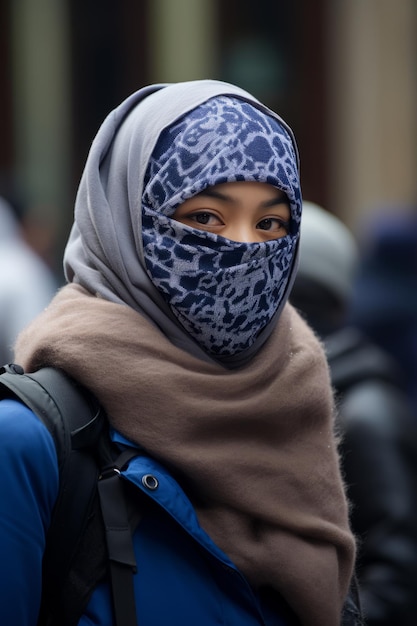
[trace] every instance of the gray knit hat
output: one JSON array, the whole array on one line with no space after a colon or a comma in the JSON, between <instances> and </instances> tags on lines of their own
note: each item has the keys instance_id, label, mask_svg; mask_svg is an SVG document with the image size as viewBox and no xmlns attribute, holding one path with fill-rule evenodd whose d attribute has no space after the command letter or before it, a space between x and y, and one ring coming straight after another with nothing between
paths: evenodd
<instances>
[{"instance_id":1,"label":"gray knit hat","mask_svg":"<svg viewBox=\"0 0 417 626\"><path fill-rule=\"evenodd\" d=\"M316 204L304 200L301 224L300 250L298 275L314 281L324 287L343 302L350 298L352 290L352 284L359 257L358 247L354 237L341 220Z\"/></svg>"}]
</instances>

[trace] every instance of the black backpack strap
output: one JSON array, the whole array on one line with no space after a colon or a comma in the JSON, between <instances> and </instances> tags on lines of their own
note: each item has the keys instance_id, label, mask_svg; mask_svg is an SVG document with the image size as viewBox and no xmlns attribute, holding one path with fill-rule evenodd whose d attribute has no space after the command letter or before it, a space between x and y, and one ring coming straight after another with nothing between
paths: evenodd
<instances>
[{"instance_id":1,"label":"black backpack strap","mask_svg":"<svg viewBox=\"0 0 417 626\"><path fill-rule=\"evenodd\" d=\"M53 437L57 452L60 481L60 488L48 537L48 541L51 545L60 546L59 567L54 566L54 554L51 554L51 578L56 579L60 577L58 571L65 575L63 564L69 564L73 547L70 541L65 541L62 535L64 527L69 538L82 536L86 521L80 513L83 507L88 510L98 476L98 469L91 452L101 433L105 416L95 398L84 388L58 369L48 367L27 375L20 366L13 364L1 368L0 382L3 388L1 397L14 397L20 400L38 416L48 429ZM75 507L72 499L66 495L76 492L79 506ZM3 389L8 389L8 395ZM56 588L60 584L56 581Z\"/></svg>"},{"instance_id":2,"label":"black backpack strap","mask_svg":"<svg viewBox=\"0 0 417 626\"><path fill-rule=\"evenodd\" d=\"M94 516L94 535L99 534L99 510L94 511L94 503L97 492L97 483L99 472L97 460L92 452L104 430L105 416L95 398L89 392L58 369L48 367L27 375L19 365L12 364L0 368L0 399L11 398L19 400L31 409L45 425L53 437L57 452L60 486L47 538L43 564L43 593L39 624L72 624L69 611L61 608L65 603L72 564L88 525ZM79 601L80 608L73 602L74 623L79 623L76 614L89 597L82 597L82 586L76 581L72 585L76 588L71 595ZM106 560L104 549L96 558L97 562ZM65 613L65 619L57 617L61 611ZM97 576L101 575L103 568L97 568ZM96 549L100 551L100 545L96 543Z\"/></svg>"},{"instance_id":3,"label":"black backpack strap","mask_svg":"<svg viewBox=\"0 0 417 626\"><path fill-rule=\"evenodd\" d=\"M58 624L68 626L76 625L95 586L105 573L107 561L109 557L113 597L117 626L137 626L132 574L136 568L126 495L120 472L139 451L133 448L127 449L114 460L114 448L109 439L104 412L92 394L60 370L48 367L26 375L22 367L12 364L0 368L0 399L9 398L18 399L35 412L53 436L57 453L60 482L60 488L47 538L43 564L43 588L42 603L38 625L47 626ZM109 555L105 554L104 535Z\"/></svg>"},{"instance_id":4,"label":"black backpack strap","mask_svg":"<svg viewBox=\"0 0 417 626\"><path fill-rule=\"evenodd\" d=\"M132 539L132 532L129 522L129 515L123 483L119 473L138 452L137 449L125 449L111 467L103 471L99 479L98 487L102 513L106 532L106 540L110 562L110 571L116 626L137 626L136 610L133 575L136 571L136 562Z\"/></svg>"}]
</instances>

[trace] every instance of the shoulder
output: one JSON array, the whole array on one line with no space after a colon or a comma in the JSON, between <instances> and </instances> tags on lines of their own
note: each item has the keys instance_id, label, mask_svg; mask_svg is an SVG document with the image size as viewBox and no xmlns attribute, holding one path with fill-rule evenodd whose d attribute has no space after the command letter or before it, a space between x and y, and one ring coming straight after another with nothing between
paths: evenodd
<instances>
[{"instance_id":1,"label":"shoulder","mask_svg":"<svg viewBox=\"0 0 417 626\"><path fill-rule=\"evenodd\" d=\"M4 566L0 571L0 623L12 625L36 624L41 594L42 559L47 533L58 492L59 483L57 461L53 439L46 428L32 411L18 401L6 399L0 401L0 550Z\"/></svg>"},{"instance_id":2,"label":"shoulder","mask_svg":"<svg viewBox=\"0 0 417 626\"><path fill-rule=\"evenodd\" d=\"M29 438L37 433L39 435L47 434L52 439L43 423L39 419L32 410L18 400L10 399L2 399L0 402L0 431L2 435L2 440L4 441L3 437L8 436L19 435L25 438Z\"/></svg>"},{"instance_id":3,"label":"shoulder","mask_svg":"<svg viewBox=\"0 0 417 626\"><path fill-rule=\"evenodd\" d=\"M36 474L43 472L50 474L51 470L57 477L58 467L55 446L53 439L46 427L30 409L18 401L10 399L0 400L0 438L1 462L3 469L7 462L12 465L24 463L33 468Z\"/></svg>"}]
</instances>

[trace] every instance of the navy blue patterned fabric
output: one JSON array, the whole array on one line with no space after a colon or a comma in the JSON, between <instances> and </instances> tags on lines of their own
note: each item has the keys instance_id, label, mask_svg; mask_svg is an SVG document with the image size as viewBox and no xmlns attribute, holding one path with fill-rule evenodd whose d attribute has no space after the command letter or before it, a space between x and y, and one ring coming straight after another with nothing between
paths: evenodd
<instances>
[{"instance_id":1,"label":"navy blue patterned fabric","mask_svg":"<svg viewBox=\"0 0 417 626\"><path fill-rule=\"evenodd\" d=\"M277 120L243 100L222 96L208 100L162 132L148 164L142 201L143 220L142 225L145 263L151 280L163 295L181 324L206 351L215 355L234 355L248 348L271 319L284 296L295 253L301 213L301 195L296 155L290 136ZM289 199L291 211L290 233L285 238L259 243L240 243L178 223L170 217L179 204L210 186L235 181L255 181L269 183L284 191Z\"/></svg>"}]
</instances>

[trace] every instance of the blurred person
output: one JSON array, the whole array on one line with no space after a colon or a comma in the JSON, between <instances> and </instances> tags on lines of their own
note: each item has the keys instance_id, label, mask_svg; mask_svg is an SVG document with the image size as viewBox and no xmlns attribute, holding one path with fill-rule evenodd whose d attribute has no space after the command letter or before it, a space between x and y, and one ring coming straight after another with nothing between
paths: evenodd
<instances>
[{"instance_id":1,"label":"blurred person","mask_svg":"<svg viewBox=\"0 0 417 626\"><path fill-rule=\"evenodd\" d=\"M391 356L374 344L358 329L346 323L346 313L352 296L353 284L359 261L359 249L353 234L338 218L313 203L304 202L301 230L299 269L290 298L293 305L302 313L324 342L338 405L342 460L342 466L350 500L352 529L358 538L358 562L357 569L362 607L366 623L371 626L413 626L417 619L417 433L400 368Z\"/></svg>"},{"instance_id":2,"label":"blurred person","mask_svg":"<svg viewBox=\"0 0 417 626\"><path fill-rule=\"evenodd\" d=\"M187 626L225 624L244 626L341 626L361 623L358 611L343 611L354 567L355 543L351 532L334 428L334 405L326 358L313 332L287 302L296 269L302 204L297 146L291 130L279 116L242 89L224 82L207 80L148 86L133 94L106 118L93 142L77 194L74 222L64 255L66 283L46 311L17 338L16 359L29 373L47 365L59 368L92 391L104 408L115 448L136 448L137 454L119 473L137 500L144 503L142 519L132 534L138 567L131 580L136 600L134 623ZM59 489L54 445L46 428L32 412L15 400L0 401L0 488L0 554L12 565L0 586L0 622L11 626L36 623L41 597L41 571L45 537ZM93 587L79 624L115 624L108 575ZM13 470L17 442L21 442L19 473ZM15 434L20 429L27 433L24 442ZM142 478L151 475L154 489ZM23 592L20 581L30 579ZM26 541L13 542L16 533Z\"/></svg>"},{"instance_id":3,"label":"blurred person","mask_svg":"<svg viewBox=\"0 0 417 626\"><path fill-rule=\"evenodd\" d=\"M12 206L4 199L0 197L0 253L2 260L0 267L0 363L4 364L13 361L13 346L19 332L34 318L46 308L56 291L56 283L53 274L43 261L26 242L21 230L19 221Z\"/></svg>"},{"instance_id":4,"label":"blurred person","mask_svg":"<svg viewBox=\"0 0 417 626\"><path fill-rule=\"evenodd\" d=\"M360 263L353 287L353 293L349 309L349 317L356 327L360 328L378 345L394 357L401 366L405 383L413 405L414 414L417 422L417 210L394 207L390 210L384 209L373 216L370 222L363 229Z\"/></svg>"}]
</instances>

